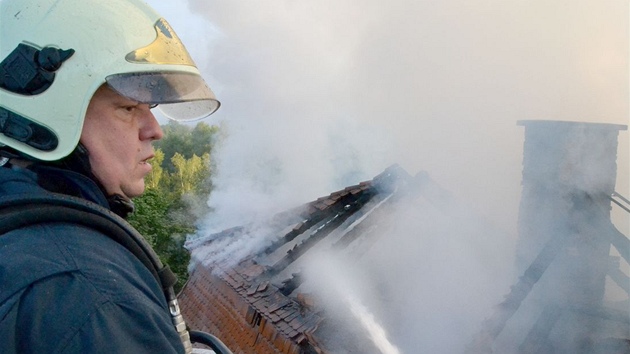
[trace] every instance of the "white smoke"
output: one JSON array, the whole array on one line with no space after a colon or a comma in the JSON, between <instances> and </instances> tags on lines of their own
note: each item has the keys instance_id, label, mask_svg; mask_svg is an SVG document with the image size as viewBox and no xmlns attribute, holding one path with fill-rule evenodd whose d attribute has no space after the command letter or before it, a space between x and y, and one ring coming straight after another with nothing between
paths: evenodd
<instances>
[{"instance_id":1,"label":"white smoke","mask_svg":"<svg viewBox=\"0 0 630 354\"><path fill-rule=\"evenodd\" d=\"M209 203L215 212L203 221L203 235L267 216L375 176L391 163L398 163L412 175L422 169L464 203L509 235L494 249L465 238L448 238L433 244L435 252L452 253L452 257L431 253L418 264L418 254L432 250L421 243L406 248L394 242L383 248L378 265L397 260L389 269L393 275L411 265L423 273L422 264L452 264L427 281L441 290L423 288L419 283L396 284L405 293L391 296L413 308L413 292L421 292L427 300L416 312L404 313L411 322L426 309L441 328L464 327L503 292L482 297L493 272L482 273L508 264L514 249L521 178L524 128L515 124L519 120L556 120L628 124L628 2L620 0L532 1L397 0L241 1L188 0L188 8L151 0L180 35L223 105L209 122L221 122L227 137L216 151L215 187ZM628 132L620 132L617 191L628 197ZM473 297L463 304L455 282L479 285ZM454 321L450 310L438 311L452 302L463 312L467 306L474 315ZM416 338L403 330L425 329L430 342L431 327L424 323L402 328L396 338ZM615 214L619 230L630 234L626 215ZM475 264L467 278L461 278L469 264ZM404 348L414 348L408 341Z\"/></svg>"},{"instance_id":2,"label":"white smoke","mask_svg":"<svg viewBox=\"0 0 630 354\"><path fill-rule=\"evenodd\" d=\"M278 1L247 1L231 2L190 0L187 7L152 1L178 31L223 104L211 121L224 121L228 136L218 158L215 194L210 202L216 211L207 228L218 229L235 224L253 213L276 211L324 194L347 183L372 177L394 161L413 173L424 169L459 197L477 205L479 211L510 232L514 229L519 196L523 129L515 124L518 119L548 119L626 124L628 115L628 64L627 2L537 1L500 2L451 0L441 1L365 1L333 0L312 2ZM620 157L621 192L628 190L627 158ZM627 134L622 134L622 153L627 154Z\"/></svg>"}]
</instances>

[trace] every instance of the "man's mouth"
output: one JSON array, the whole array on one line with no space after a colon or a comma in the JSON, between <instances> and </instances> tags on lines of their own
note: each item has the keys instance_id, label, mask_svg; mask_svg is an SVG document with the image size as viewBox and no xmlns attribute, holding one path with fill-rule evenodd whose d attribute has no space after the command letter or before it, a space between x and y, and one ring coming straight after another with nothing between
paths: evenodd
<instances>
[{"instance_id":1,"label":"man's mouth","mask_svg":"<svg viewBox=\"0 0 630 354\"><path fill-rule=\"evenodd\" d=\"M154 157L152 156L149 157L145 159L140 161L140 164L150 164L150 160Z\"/></svg>"}]
</instances>

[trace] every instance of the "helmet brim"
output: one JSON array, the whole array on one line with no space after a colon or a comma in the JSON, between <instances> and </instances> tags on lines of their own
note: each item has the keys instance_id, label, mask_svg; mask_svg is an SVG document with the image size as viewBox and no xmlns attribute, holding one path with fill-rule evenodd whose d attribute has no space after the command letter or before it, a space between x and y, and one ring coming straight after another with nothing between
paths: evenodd
<instances>
[{"instance_id":1,"label":"helmet brim","mask_svg":"<svg viewBox=\"0 0 630 354\"><path fill-rule=\"evenodd\" d=\"M118 93L128 98L145 104L158 105L161 110L168 118L178 121L192 121L204 118L213 113L219 108L220 104L211 90L206 84L202 77L194 73L172 72L138 72L111 75L105 78L109 87Z\"/></svg>"}]
</instances>

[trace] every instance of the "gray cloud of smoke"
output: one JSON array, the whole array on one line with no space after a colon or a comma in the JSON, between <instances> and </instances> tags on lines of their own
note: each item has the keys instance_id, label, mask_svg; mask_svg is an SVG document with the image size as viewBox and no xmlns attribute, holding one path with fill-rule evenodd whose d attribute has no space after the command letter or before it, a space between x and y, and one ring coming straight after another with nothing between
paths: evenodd
<instances>
[{"instance_id":1,"label":"gray cloud of smoke","mask_svg":"<svg viewBox=\"0 0 630 354\"><path fill-rule=\"evenodd\" d=\"M411 173L426 169L435 179L507 230L512 232L519 198L523 129L515 121L525 119L548 119L626 124L628 115L628 62L627 3L621 0L602 3L587 1L400 1L390 2L341 0L312 2L278 1L189 1L188 9L167 4L153 4L166 16L183 38L223 105L212 121L224 121L228 137L221 148L212 203L217 211L210 228L236 224L247 215L272 212L314 198L343 185L371 178L391 163L398 162ZM627 158L620 161L621 189L627 191ZM622 134L621 152L627 153L627 135Z\"/></svg>"},{"instance_id":2,"label":"gray cloud of smoke","mask_svg":"<svg viewBox=\"0 0 630 354\"><path fill-rule=\"evenodd\" d=\"M227 136L217 150L213 195L209 203L216 211L202 223L205 234L265 217L374 176L394 162L414 174L422 169L476 213L486 218L509 236L494 248L491 241L475 249L463 235L449 241L428 237L437 252L454 252L457 256L440 258L431 253L418 264L417 256L432 249L403 239L386 245L371 264L383 265L382 274L405 271L407 263L419 270L449 259L455 262L426 278L414 273L414 282L391 284L387 289L403 289L390 296L412 307L417 292L429 300L421 306L442 328L467 325L482 314L456 319L443 316L437 309L454 302L459 310L480 311L495 302L506 288L499 280L498 292L483 297L495 266L511 266L520 195L524 129L515 123L519 120L557 120L628 124L628 1L486 1L478 0L410 1L338 0L302 1L188 1L188 7L150 1L180 34L223 106L209 121L222 123ZM628 131L619 135L617 191L628 196ZM413 347L413 333L399 332L394 337L408 349ZM466 299L454 282L473 287L475 297ZM430 338L431 324L419 323L406 330L426 330ZM628 232L627 215L619 215L618 229ZM416 220L407 227L436 228ZM432 292L419 284L423 280L434 286ZM401 315L410 321L419 317L410 312ZM452 242L469 245L464 251Z\"/></svg>"}]
</instances>

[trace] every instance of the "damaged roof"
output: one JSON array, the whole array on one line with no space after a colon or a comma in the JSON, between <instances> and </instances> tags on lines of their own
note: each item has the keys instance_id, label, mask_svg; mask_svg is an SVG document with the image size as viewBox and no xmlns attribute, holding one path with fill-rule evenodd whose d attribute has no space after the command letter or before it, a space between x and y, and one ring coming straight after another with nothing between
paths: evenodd
<instances>
[{"instance_id":1,"label":"damaged roof","mask_svg":"<svg viewBox=\"0 0 630 354\"><path fill-rule=\"evenodd\" d=\"M370 214L379 212L380 207L401 190L408 191L418 184L418 180L427 177L422 174L414 178L397 165L393 165L371 180L347 187L288 211L276 215L264 229L253 225L237 227L186 244L194 258L202 261L193 266L189 280L179 297L187 324L194 329L212 332L236 353L319 353L338 352L340 348L350 353L372 352L376 350L362 333L341 333L345 329L322 326L325 316L308 295L296 291L305 280L300 271L291 267L302 256L325 240L328 246L337 249L344 249L360 238L364 247L354 247L355 257L370 246ZM236 264L220 259L212 262L215 246L223 241L237 239L252 232L263 232L268 240L265 247L257 250ZM331 332L339 332L337 341L317 335L325 330L329 338Z\"/></svg>"}]
</instances>

